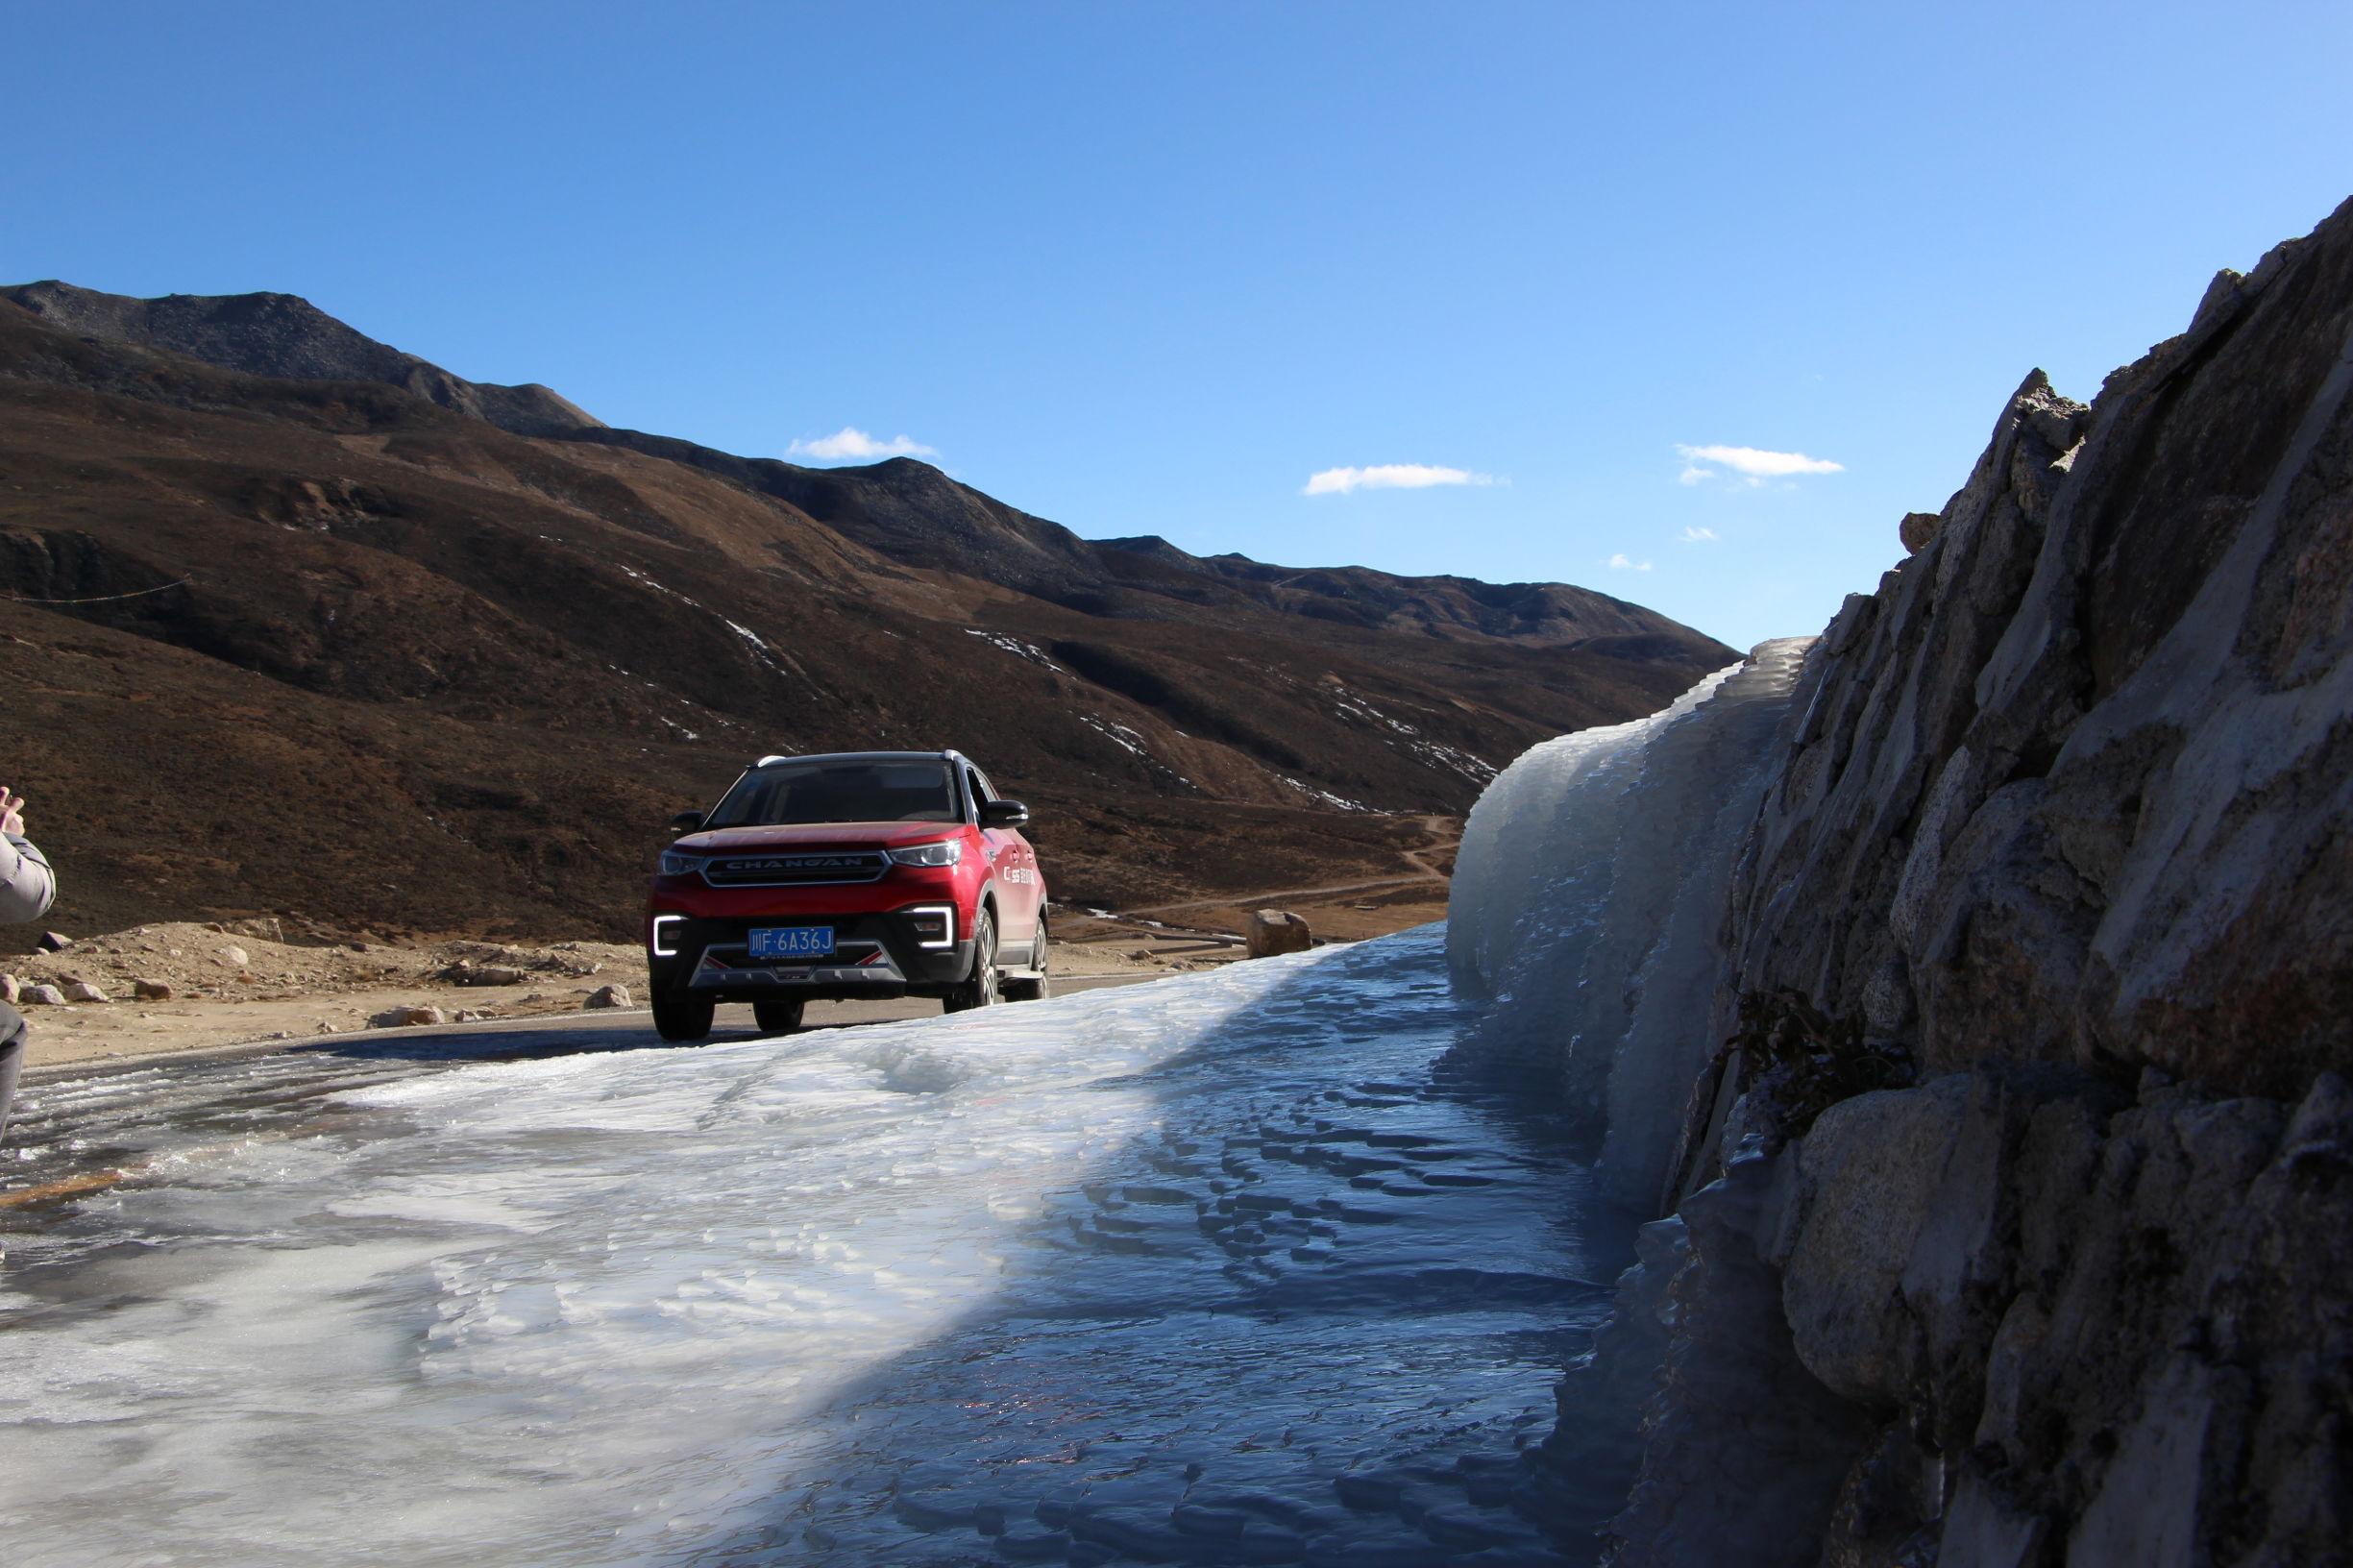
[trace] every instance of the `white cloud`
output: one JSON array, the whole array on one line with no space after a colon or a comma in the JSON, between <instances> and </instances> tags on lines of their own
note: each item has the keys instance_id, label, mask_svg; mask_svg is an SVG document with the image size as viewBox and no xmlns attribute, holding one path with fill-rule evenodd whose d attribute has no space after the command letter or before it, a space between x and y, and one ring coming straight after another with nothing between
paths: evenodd
<instances>
[{"instance_id":1,"label":"white cloud","mask_svg":"<svg viewBox=\"0 0 2353 1568\"><path fill-rule=\"evenodd\" d=\"M1708 543L1717 542L1720 536L1711 528L1701 527L1685 527L1680 537L1684 542L1695 543Z\"/></svg>"},{"instance_id":2,"label":"white cloud","mask_svg":"<svg viewBox=\"0 0 2353 1568\"><path fill-rule=\"evenodd\" d=\"M1442 486L1490 486L1499 482L1495 477L1452 467L1418 464L1389 464L1365 467L1338 467L1311 474L1302 491L1304 495L1347 494L1360 489L1416 489Z\"/></svg>"},{"instance_id":3,"label":"white cloud","mask_svg":"<svg viewBox=\"0 0 2353 1568\"><path fill-rule=\"evenodd\" d=\"M1737 476L1744 484L1759 486L1769 479L1844 472L1844 464L1812 457L1801 453L1781 453L1753 448L1719 445L1696 446L1679 444L1677 450L1685 463L1678 477L1680 483L1691 486L1728 474Z\"/></svg>"},{"instance_id":4,"label":"white cloud","mask_svg":"<svg viewBox=\"0 0 2353 1568\"><path fill-rule=\"evenodd\" d=\"M1648 560L1636 562L1623 552L1617 552L1606 558L1604 564L1610 570L1647 572L1654 570L1654 563Z\"/></svg>"},{"instance_id":5,"label":"white cloud","mask_svg":"<svg viewBox=\"0 0 2353 1568\"><path fill-rule=\"evenodd\" d=\"M794 440L788 448L788 455L812 457L822 460L859 459L870 460L895 456L937 456L936 449L915 441L903 433L884 441L853 427L846 426L838 432L811 440Z\"/></svg>"}]
</instances>

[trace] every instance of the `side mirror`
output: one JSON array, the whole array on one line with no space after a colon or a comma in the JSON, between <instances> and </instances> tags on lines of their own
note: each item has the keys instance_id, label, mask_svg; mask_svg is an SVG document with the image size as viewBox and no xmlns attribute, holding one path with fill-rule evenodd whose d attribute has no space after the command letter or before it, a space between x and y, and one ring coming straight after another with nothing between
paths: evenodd
<instances>
[{"instance_id":1,"label":"side mirror","mask_svg":"<svg viewBox=\"0 0 2353 1568\"><path fill-rule=\"evenodd\" d=\"M693 832L702 828L706 816L701 811L687 811L678 814L672 819L670 825L674 832L681 834Z\"/></svg>"},{"instance_id":2,"label":"side mirror","mask_svg":"<svg viewBox=\"0 0 2353 1568\"><path fill-rule=\"evenodd\" d=\"M1030 821L1030 814L1025 804L1017 800L999 799L983 802L980 812L980 825L987 827L1011 828L1023 826Z\"/></svg>"}]
</instances>

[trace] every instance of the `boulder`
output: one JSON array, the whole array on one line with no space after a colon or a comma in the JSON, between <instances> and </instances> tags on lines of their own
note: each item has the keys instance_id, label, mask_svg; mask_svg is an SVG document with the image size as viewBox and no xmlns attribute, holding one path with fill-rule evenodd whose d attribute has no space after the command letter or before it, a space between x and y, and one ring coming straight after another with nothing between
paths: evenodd
<instances>
[{"instance_id":1,"label":"boulder","mask_svg":"<svg viewBox=\"0 0 2353 1568\"><path fill-rule=\"evenodd\" d=\"M233 967L242 969L250 963L250 955L243 946L232 943L218 949L218 956Z\"/></svg>"},{"instance_id":2,"label":"boulder","mask_svg":"<svg viewBox=\"0 0 2353 1568\"><path fill-rule=\"evenodd\" d=\"M400 1006L389 1009L371 1017L370 1026L374 1028L388 1028L439 1025L447 1020L439 1008L430 1006Z\"/></svg>"},{"instance_id":3,"label":"boulder","mask_svg":"<svg viewBox=\"0 0 2353 1568\"><path fill-rule=\"evenodd\" d=\"M53 952L62 951L72 944L73 939L54 931L48 931L43 934L37 944L41 950Z\"/></svg>"},{"instance_id":4,"label":"boulder","mask_svg":"<svg viewBox=\"0 0 2353 1568\"><path fill-rule=\"evenodd\" d=\"M1308 922L1300 916L1292 912L1263 909L1251 914L1246 936L1247 956L1257 958L1308 950L1311 945L1311 936Z\"/></svg>"},{"instance_id":5,"label":"boulder","mask_svg":"<svg viewBox=\"0 0 2353 1568\"><path fill-rule=\"evenodd\" d=\"M1942 514L1933 512L1913 512L1905 515L1900 525L1900 539L1908 554L1917 554L1933 541L1942 523Z\"/></svg>"},{"instance_id":6,"label":"boulder","mask_svg":"<svg viewBox=\"0 0 2353 1568\"><path fill-rule=\"evenodd\" d=\"M87 981L76 979L68 981L63 988L66 997L72 1002L96 1003L107 1003L111 999L101 988Z\"/></svg>"},{"instance_id":7,"label":"boulder","mask_svg":"<svg viewBox=\"0 0 2353 1568\"><path fill-rule=\"evenodd\" d=\"M38 1005L64 1006L67 998L60 989L51 985L41 984L22 988L19 1000L24 1005Z\"/></svg>"},{"instance_id":8,"label":"boulder","mask_svg":"<svg viewBox=\"0 0 2353 1568\"><path fill-rule=\"evenodd\" d=\"M608 984L592 992L586 999L585 1006L592 1009L612 1008L628 1008L631 1004L631 997L626 988L616 984Z\"/></svg>"},{"instance_id":9,"label":"boulder","mask_svg":"<svg viewBox=\"0 0 2353 1568\"><path fill-rule=\"evenodd\" d=\"M0 1004L13 1005L18 999L21 988L20 983L13 974L0 973Z\"/></svg>"}]
</instances>

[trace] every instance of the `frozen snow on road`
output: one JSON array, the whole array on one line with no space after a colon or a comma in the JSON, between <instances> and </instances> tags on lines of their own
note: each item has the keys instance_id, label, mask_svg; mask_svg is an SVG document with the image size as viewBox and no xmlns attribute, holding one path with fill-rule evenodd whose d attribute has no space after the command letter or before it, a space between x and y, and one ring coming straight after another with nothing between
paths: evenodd
<instances>
[{"instance_id":1,"label":"frozen snow on road","mask_svg":"<svg viewBox=\"0 0 2353 1568\"><path fill-rule=\"evenodd\" d=\"M0 1535L13 1563L1285 1561L1379 1563L1562 1561L1528 1518L1542 1491L1516 1454L1547 1430L1554 1380L1604 1306L1593 1288L1624 1262L1615 1222L1589 1226L1590 1188L1540 1119L1501 1095L1434 1079L1459 1021L1435 930L1046 1004L756 1041L419 1072L258 1124L176 1171L99 1196L12 1246L0 1285L0 1417L14 1433L0 1476Z\"/></svg>"}]
</instances>

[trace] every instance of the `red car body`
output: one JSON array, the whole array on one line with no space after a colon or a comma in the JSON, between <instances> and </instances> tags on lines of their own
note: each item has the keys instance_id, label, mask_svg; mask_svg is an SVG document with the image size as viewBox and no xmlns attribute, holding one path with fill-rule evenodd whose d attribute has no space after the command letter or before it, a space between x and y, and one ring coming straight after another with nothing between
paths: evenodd
<instances>
[{"instance_id":1,"label":"red car body","mask_svg":"<svg viewBox=\"0 0 2353 1568\"><path fill-rule=\"evenodd\" d=\"M667 1038L693 1039L709 1032L709 1008L723 1002L753 1002L765 1026L791 1027L806 1000L915 995L942 997L951 1009L1044 994L1047 987L1046 890L1035 850L1020 831L1027 809L996 796L978 768L950 751L849 753L765 758L746 771L711 813L683 816L675 826L694 827L666 852L651 884L644 930L656 1020ZM819 810L842 815L872 808L877 820L772 822L705 828L706 819L758 815L758 803L798 788L803 796L834 780ZM840 780L928 778L936 767L947 782L945 795L877 789L865 800ZM879 815L913 799L932 820L904 821Z\"/></svg>"}]
</instances>

